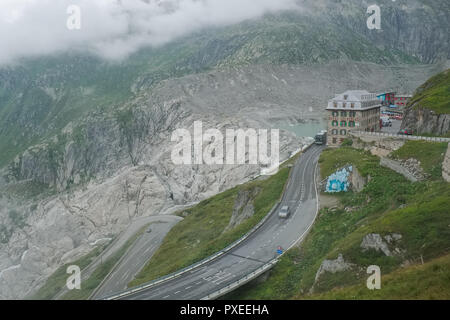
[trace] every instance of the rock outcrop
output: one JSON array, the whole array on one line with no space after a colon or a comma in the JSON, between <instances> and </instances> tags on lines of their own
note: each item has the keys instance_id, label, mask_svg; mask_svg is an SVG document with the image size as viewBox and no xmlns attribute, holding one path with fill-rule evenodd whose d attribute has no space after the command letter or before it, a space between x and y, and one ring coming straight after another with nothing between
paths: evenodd
<instances>
[{"instance_id":1,"label":"rock outcrop","mask_svg":"<svg viewBox=\"0 0 450 320\"><path fill-rule=\"evenodd\" d=\"M390 249L388 244L393 244L394 246L396 242L402 239L402 235L394 233L387 235L384 238L379 234L372 233L365 236L362 241L360 246L364 251L374 249L372 250L380 251L387 256L391 256L401 253L401 250L397 247L393 250Z\"/></svg>"},{"instance_id":2,"label":"rock outcrop","mask_svg":"<svg viewBox=\"0 0 450 320\"><path fill-rule=\"evenodd\" d=\"M450 182L450 142L442 165L442 175L445 181Z\"/></svg>"},{"instance_id":3,"label":"rock outcrop","mask_svg":"<svg viewBox=\"0 0 450 320\"><path fill-rule=\"evenodd\" d=\"M436 114L433 110L427 109L423 109L407 108L405 113L401 128L404 129L410 129L419 135L424 134L431 134L440 136L447 135L450 131L450 114Z\"/></svg>"},{"instance_id":4,"label":"rock outcrop","mask_svg":"<svg viewBox=\"0 0 450 320\"><path fill-rule=\"evenodd\" d=\"M317 272L316 271L315 280L313 286L312 286L309 291L311 295L316 289L317 283L319 282L320 278L323 274L327 272L332 273L342 272L350 270L357 265L345 261L343 255L339 254L337 258L333 260L324 260L321 264Z\"/></svg>"},{"instance_id":5,"label":"rock outcrop","mask_svg":"<svg viewBox=\"0 0 450 320\"><path fill-rule=\"evenodd\" d=\"M450 69L436 75L427 80L424 84L417 88L405 111L404 118L402 122L401 128L406 129L410 129L419 135L424 134L431 134L440 136L444 136L450 134Z\"/></svg>"},{"instance_id":6,"label":"rock outcrop","mask_svg":"<svg viewBox=\"0 0 450 320\"><path fill-rule=\"evenodd\" d=\"M255 197L259 193L260 189L259 188L255 188L250 190L240 190L238 194L234 204L232 216L228 225L223 232L225 232L239 225L244 221L254 215L254 206L253 202Z\"/></svg>"},{"instance_id":7,"label":"rock outcrop","mask_svg":"<svg viewBox=\"0 0 450 320\"><path fill-rule=\"evenodd\" d=\"M354 264L346 262L342 254L339 254L336 260L324 260L318 270L315 277L315 281L317 282L322 274L326 272L334 273L339 272L346 271L350 269L354 266Z\"/></svg>"},{"instance_id":8,"label":"rock outcrop","mask_svg":"<svg viewBox=\"0 0 450 320\"><path fill-rule=\"evenodd\" d=\"M412 182L416 182L424 178L423 170L419 167L417 167L418 164L416 160L410 161L402 161L402 162L387 158L383 157L380 160L380 165L388 168L402 175L407 179Z\"/></svg>"},{"instance_id":9,"label":"rock outcrop","mask_svg":"<svg viewBox=\"0 0 450 320\"><path fill-rule=\"evenodd\" d=\"M351 181L352 189L354 192L361 192L364 188L368 180L361 175L356 167L357 166L353 166L353 170L350 177Z\"/></svg>"}]
</instances>

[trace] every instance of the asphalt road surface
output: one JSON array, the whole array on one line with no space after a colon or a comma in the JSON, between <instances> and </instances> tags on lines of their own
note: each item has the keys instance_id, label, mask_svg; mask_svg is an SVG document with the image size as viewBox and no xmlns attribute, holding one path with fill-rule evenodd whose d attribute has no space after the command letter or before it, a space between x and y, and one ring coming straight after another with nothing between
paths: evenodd
<instances>
[{"instance_id":1,"label":"asphalt road surface","mask_svg":"<svg viewBox=\"0 0 450 320\"><path fill-rule=\"evenodd\" d=\"M210 262L172 279L135 293L123 296L119 299L142 300L154 299L159 300L198 300L244 277L276 257L276 251L279 246L286 250L301 240L311 227L317 215L318 205L315 178L316 165L323 147L314 145L303 154L299 158L294 167L286 188L280 208L285 205L290 206L291 213L288 219L280 219L277 211L254 233L239 245L227 253Z\"/></svg>"},{"instance_id":2,"label":"asphalt road surface","mask_svg":"<svg viewBox=\"0 0 450 320\"><path fill-rule=\"evenodd\" d=\"M401 125L402 121L400 120L391 119L392 125L391 127L383 127L381 130L381 132L391 133L393 134L397 134L400 130Z\"/></svg>"},{"instance_id":3,"label":"asphalt road surface","mask_svg":"<svg viewBox=\"0 0 450 320\"><path fill-rule=\"evenodd\" d=\"M82 270L81 277L83 286L83 281L87 280L93 273L103 262L107 260L120 250L123 245L135 234L144 226L147 224L160 221L166 221L169 223L180 222L181 218L167 214L168 215L162 215L141 217L136 219L129 225L125 231L121 233L115 241L99 256L88 266ZM65 287L57 293L53 299L57 300L62 298L65 294L70 291ZM175 207L170 209L169 213L173 211L179 207Z\"/></svg>"},{"instance_id":4,"label":"asphalt road surface","mask_svg":"<svg viewBox=\"0 0 450 320\"><path fill-rule=\"evenodd\" d=\"M117 292L126 290L129 282L133 280L135 276L151 258L162 242L167 233L171 230L173 226L183 219L176 216L163 216L159 219L155 219L146 230L146 232L141 235L132 246L100 287L96 291L93 298L100 298Z\"/></svg>"}]
</instances>

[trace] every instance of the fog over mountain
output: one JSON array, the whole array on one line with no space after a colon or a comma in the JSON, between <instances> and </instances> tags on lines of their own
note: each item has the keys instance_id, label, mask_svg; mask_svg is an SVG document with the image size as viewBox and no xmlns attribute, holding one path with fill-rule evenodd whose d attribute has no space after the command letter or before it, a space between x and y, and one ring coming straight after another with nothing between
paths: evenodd
<instances>
[{"instance_id":1,"label":"fog over mountain","mask_svg":"<svg viewBox=\"0 0 450 320\"><path fill-rule=\"evenodd\" d=\"M51 54L68 51L90 52L109 59L122 59L143 46L159 46L189 33L205 27L228 25L282 10L300 8L291 0L182 0L66 0L55 1L49 0L2 0L0 4L0 38L6 45L0 51L0 64L10 63L20 58ZM72 5L79 6L81 27L79 30L68 30L67 21L74 12L68 9Z\"/></svg>"}]
</instances>

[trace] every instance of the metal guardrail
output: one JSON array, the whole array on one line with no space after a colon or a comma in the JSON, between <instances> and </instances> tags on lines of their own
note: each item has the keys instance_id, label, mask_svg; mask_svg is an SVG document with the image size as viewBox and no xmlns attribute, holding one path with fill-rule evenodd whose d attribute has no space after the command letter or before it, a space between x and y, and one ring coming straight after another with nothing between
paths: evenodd
<instances>
[{"instance_id":1,"label":"metal guardrail","mask_svg":"<svg viewBox=\"0 0 450 320\"><path fill-rule=\"evenodd\" d=\"M95 270L95 269L89 272L85 272L87 271L94 266L94 265L99 263L99 259L101 262L104 256L110 248L113 248L115 244L119 241L120 236L116 236L115 238L111 240L109 244L103 249L101 253L90 262L86 267L81 270L81 274L83 275L81 281L87 280L92 274ZM52 300L57 300L67 293L68 292L66 287L65 286L57 292L52 298Z\"/></svg>"},{"instance_id":2,"label":"metal guardrail","mask_svg":"<svg viewBox=\"0 0 450 320\"><path fill-rule=\"evenodd\" d=\"M450 138L438 137L427 137L423 136L407 135L403 135L390 133L380 132L375 132L355 131L351 131L350 134L359 135L371 136L386 137L391 137L400 138L406 140L421 140L433 142L450 142Z\"/></svg>"},{"instance_id":3,"label":"metal guardrail","mask_svg":"<svg viewBox=\"0 0 450 320\"><path fill-rule=\"evenodd\" d=\"M234 242L225 248L213 255L190 266L186 267L168 275L164 276L123 292L102 298L105 300L112 300L131 295L165 282L171 280L180 276L188 272L212 261L222 256L234 248L247 239L265 223L272 215L278 208L282 201L278 201L267 215L256 225L247 233L239 239ZM303 147L301 151L302 153L309 149L315 143L313 142Z\"/></svg>"},{"instance_id":4,"label":"metal guardrail","mask_svg":"<svg viewBox=\"0 0 450 320\"><path fill-rule=\"evenodd\" d=\"M278 259L275 258L262 266L251 273L221 289L202 298L199 300L211 300L216 299L251 281L272 268L278 263Z\"/></svg>"}]
</instances>

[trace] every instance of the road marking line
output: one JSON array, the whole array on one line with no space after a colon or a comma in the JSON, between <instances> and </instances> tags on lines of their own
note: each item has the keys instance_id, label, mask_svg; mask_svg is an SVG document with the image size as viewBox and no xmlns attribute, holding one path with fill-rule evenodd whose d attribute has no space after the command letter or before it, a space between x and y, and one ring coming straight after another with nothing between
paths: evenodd
<instances>
[{"instance_id":1,"label":"road marking line","mask_svg":"<svg viewBox=\"0 0 450 320\"><path fill-rule=\"evenodd\" d=\"M181 292L182 291L178 291L174 293L176 294L175 295Z\"/></svg>"},{"instance_id":2,"label":"road marking line","mask_svg":"<svg viewBox=\"0 0 450 320\"><path fill-rule=\"evenodd\" d=\"M184 289L187 290L193 287L191 286L189 286Z\"/></svg>"},{"instance_id":3,"label":"road marking line","mask_svg":"<svg viewBox=\"0 0 450 320\"><path fill-rule=\"evenodd\" d=\"M166 296L162 298L165 299L171 296L169 295Z\"/></svg>"},{"instance_id":4,"label":"road marking line","mask_svg":"<svg viewBox=\"0 0 450 320\"><path fill-rule=\"evenodd\" d=\"M319 210L319 201L317 189L316 176L318 164L317 162L316 165L314 169L313 176L314 186L316 198L316 210L314 218L312 222L304 233L295 241L294 242L286 251L290 249L304 237L304 236L312 227L313 226L318 214Z\"/></svg>"},{"instance_id":5,"label":"road marking line","mask_svg":"<svg viewBox=\"0 0 450 320\"><path fill-rule=\"evenodd\" d=\"M235 277L237 275L234 275L230 273L229 272L226 276L220 279L218 279L215 281L213 282L217 285L219 285L224 282L230 279Z\"/></svg>"}]
</instances>

